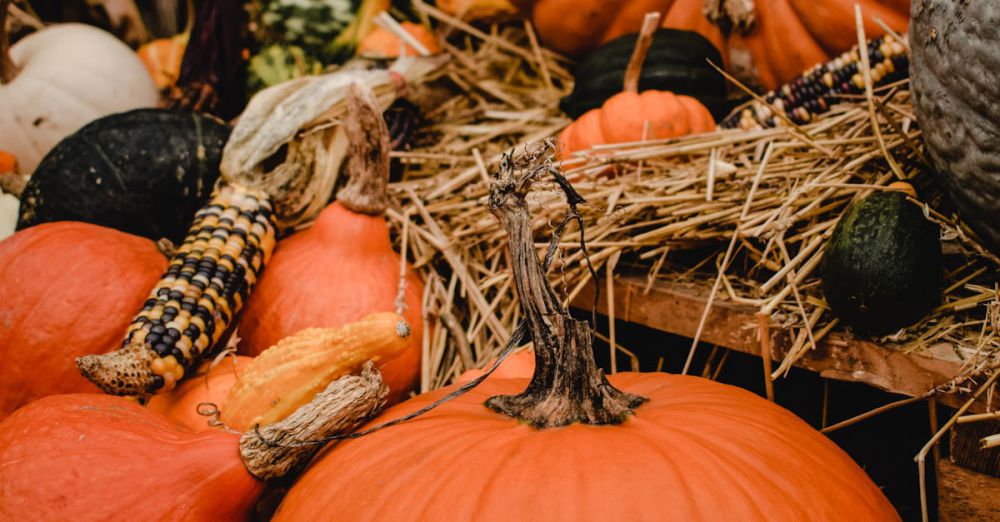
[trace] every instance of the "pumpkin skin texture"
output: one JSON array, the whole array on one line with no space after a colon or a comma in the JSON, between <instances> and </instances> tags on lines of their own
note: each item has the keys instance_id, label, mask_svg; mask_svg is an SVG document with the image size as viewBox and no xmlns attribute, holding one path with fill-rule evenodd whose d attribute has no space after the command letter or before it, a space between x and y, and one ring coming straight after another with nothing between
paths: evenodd
<instances>
[{"instance_id":1,"label":"pumpkin skin texture","mask_svg":"<svg viewBox=\"0 0 1000 522\"><path fill-rule=\"evenodd\" d=\"M206 521L246 519L264 488L244 467L238 449L239 435L218 431L197 434L172 424L168 419L123 398L96 394L75 394L45 397L19 410L0 424L0 495L0 520L189 520Z\"/></svg>"},{"instance_id":2,"label":"pumpkin skin texture","mask_svg":"<svg viewBox=\"0 0 1000 522\"><path fill-rule=\"evenodd\" d=\"M521 392L528 379L487 380L468 393L416 419L338 445L315 461L288 493L273 520L304 520L757 520L781 521L868 520L900 520L891 505L867 475L837 446L789 412L742 389L699 378L658 373L619 373L608 377L614 387L651 398L620 426L575 425L538 431L483 407L488 396ZM417 397L384 413L373 425L412 412L451 391L450 387Z\"/></svg>"},{"instance_id":3,"label":"pumpkin skin texture","mask_svg":"<svg viewBox=\"0 0 1000 522\"><path fill-rule=\"evenodd\" d=\"M159 95L147 70L136 54L112 35L96 28L81 24L63 24L49 27L22 39L11 47L11 59L20 68L13 80L0 86L0 141L4 148L17 156L23 173L32 173L45 154L63 138L96 118L110 114L142 107L153 107L158 103Z\"/></svg>"},{"instance_id":4,"label":"pumpkin skin texture","mask_svg":"<svg viewBox=\"0 0 1000 522\"><path fill-rule=\"evenodd\" d=\"M354 213L335 201L321 213L313 227L280 241L245 309L240 324L240 354L257 355L287 336L309 327L337 327L360 320L369 314L394 310L399 281L400 257L393 251L384 217ZM410 345L398 355L379 363L378 368L390 389L389 402L396 403L418 384L423 323L421 302L424 285L411 269L407 274L403 316L412 328Z\"/></svg>"},{"instance_id":5,"label":"pumpkin skin texture","mask_svg":"<svg viewBox=\"0 0 1000 522\"><path fill-rule=\"evenodd\" d=\"M243 356L235 356L235 360L228 356L205 374L185 381L169 392L153 396L147 404L147 408L162 414L179 424L193 431L198 432L217 429L209 425L210 417L198 414L198 406L202 403L213 403L219 408L223 407L226 397L230 390L238 381L242 373L254 358Z\"/></svg>"},{"instance_id":6,"label":"pumpkin skin texture","mask_svg":"<svg viewBox=\"0 0 1000 522\"><path fill-rule=\"evenodd\" d=\"M641 93L622 92L608 99L600 109L593 109L571 124L561 133L560 138L564 148L561 152L565 154L587 149L599 144L641 141L644 137L645 122L650 121L646 139L658 139L671 138L714 130L715 122L709 110L694 98L665 91L646 91Z\"/></svg>"},{"instance_id":7,"label":"pumpkin skin texture","mask_svg":"<svg viewBox=\"0 0 1000 522\"><path fill-rule=\"evenodd\" d=\"M107 228L84 223L61 222L41 225L18 233L0 243L0 327L0 357L4 362L5 377L0 384L0 419L35 398L58 393L97 392L97 388L80 375L73 361L77 356L114 350L120 346L128 325L167 266L167 261L151 241Z\"/></svg>"},{"instance_id":8,"label":"pumpkin skin texture","mask_svg":"<svg viewBox=\"0 0 1000 522\"><path fill-rule=\"evenodd\" d=\"M911 73L915 112L930 157L962 217L994 253L1000 253L1000 224L997 219L1000 208L1000 104L1000 85L996 73L1000 70L1000 56L996 52L1000 39L996 29L1000 21L1000 9L995 2L956 2L917 0L913 4L909 38L911 49Z\"/></svg>"},{"instance_id":9,"label":"pumpkin skin texture","mask_svg":"<svg viewBox=\"0 0 1000 522\"><path fill-rule=\"evenodd\" d=\"M218 177L222 151L230 132L229 126L213 118L194 113L156 109L141 109L99 118L63 140L50 151L29 180L21 197L19 229L54 221L82 221L110 227L155 240L166 237L178 245L182 243L195 214L208 200Z\"/></svg>"}]
</instances>

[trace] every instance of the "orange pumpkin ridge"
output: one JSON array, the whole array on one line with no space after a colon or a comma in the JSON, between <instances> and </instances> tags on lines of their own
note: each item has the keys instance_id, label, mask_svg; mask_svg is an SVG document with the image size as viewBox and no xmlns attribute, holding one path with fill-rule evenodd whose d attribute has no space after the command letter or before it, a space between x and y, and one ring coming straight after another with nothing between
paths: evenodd
<instances>
[{"instance_id":1,"label":"orange pumpkin ridge","mask_svg":"<svg viewBox=\"0 0 1000 522\"><path fill-rule=\"evenodd\" d=\"M140 308L167 265L167 260L150 240L96 225L74 222L54 222L27 228L0 242L0 330L0 357L4 362L5 377L0 383L0 419L33 399L57 393L98 392L97 388L80 375L74 364L76 356L113 351L119 347L135 310Z\"/></svg>"},{"instance_id":2,"label":"orange pumpkin ridge","mask_svg":"<svg viewBox=\"0 0 1000 522\"><path fill-rule=\"evenodd\" d=\"M510 266L536 354L532 379L487 379L469 392L440 405L424 415L339 444L316 460L290 489L273 520L395 520L419 518L429 520L767 520L771 521L900 520L889 502L867 476L841 449L788 411L745 390L701 378L653 373L623 373L605 377L594 362L590 325L572 318L552 291L536 250L526 197L532 181L551 170L549 159L532 149L535 163L518 168L510 160L489 188L489 207L508 233ZM455 390L455 385L411 399L371 422L377 426L429 406Z\"/></svg>"},{"instance_id":3,"label":"orange pumpkin ridge","mask_svg":"<svg viewBox=\"0 0 1000 522\"><path fill-rule=\"evenodd\" d=\"M338 327L361 319L371 313L395 311L400 278L400 256L393 250L388 227L383 214L387 204L386 188L389 171L388 132L384 121L373 102L365 107L352 106L347 122L348 135L357 148L347 164L352 179L338 196L338 201L325 208L312 227L280 241L244 311L240 326L240 354L256 355L288 336L310 327ZM423 334L422 299L423 285L416 273L407 268L402 314L412 329L410 345L397 356L380 362L379 368L390 390L390 403L398 401L416 387L419 381L421 345Z\"/></svg>"}]
</instances>

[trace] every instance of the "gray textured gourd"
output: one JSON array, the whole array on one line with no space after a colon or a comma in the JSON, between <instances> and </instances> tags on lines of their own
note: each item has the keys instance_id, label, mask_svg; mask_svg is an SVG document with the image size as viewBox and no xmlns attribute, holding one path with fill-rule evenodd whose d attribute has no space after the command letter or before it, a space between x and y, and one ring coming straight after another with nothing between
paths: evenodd
<instances>
[{"instance_id":1,"label":"gray textured gourd","mask_svg":"<svg viewBox=\"0 0 1000 522\"><path fill-rule=\"evenodd\" d=\"M943 180L961 216L995 253L1000 253L1000 2L993 0L914 0L912 4L909 40L912 53L910 69L914 96L914 108L930 157Z\"/></svg>"}]
</instances>

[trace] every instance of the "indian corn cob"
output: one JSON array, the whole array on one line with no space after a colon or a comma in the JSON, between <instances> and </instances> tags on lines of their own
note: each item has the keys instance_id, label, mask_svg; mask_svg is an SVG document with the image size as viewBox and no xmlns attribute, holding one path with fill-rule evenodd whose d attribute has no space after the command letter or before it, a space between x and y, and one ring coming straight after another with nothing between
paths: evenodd
<instances>
[{"instance_id":1,"label":"indian corn cob","mask_svg":"<svg viewBox=\"0 0 1000 522\"><path fill-rule=\"evenodd\" d=\"M816 115L826 112L838 97L847 94L862 94L865 90L858 47L856 46L835 59L815 66L789 83L762 96L767 103L753 101L734 111L719 126L723 128L737 128L748 130L778 126L783 123L774 111L779 111L796 124L808 124ZM885 85L906 77L908 69L908 58L904 46L890 34L868 41L866 46L871 66L871 73L874 86Z\"/></svg>"},{"instance_id":2,"label":"indian corn cob","mask_svg":"<svg viewBox=\"0 0 1000 522\"><path fill-rule=\"evenodd\" d=\"M272 206L265 192L222 184L205 207L198 211L186 238L173 255L167 270L128 329L122 349L108 354L83 356L76 361L82 374L110 394L147 396L171 388L200 361L200 356L210 351L229 326L247 298L275 245L275 224Z\"/></svg>"}]
</instances>

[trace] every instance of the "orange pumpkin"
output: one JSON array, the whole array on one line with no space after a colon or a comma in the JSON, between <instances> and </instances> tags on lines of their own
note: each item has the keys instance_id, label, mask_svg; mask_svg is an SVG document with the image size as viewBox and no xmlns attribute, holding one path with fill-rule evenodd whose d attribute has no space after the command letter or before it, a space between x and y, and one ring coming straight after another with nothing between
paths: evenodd
<instances>
[{"instance_id":1,"label":"orange pumpkin","mask_svg":"<svg viewBox=\"0 0 1000 522\"><path fill-rule=\"evenodd\" d=\"M309 327L338 327L375 313L395 310L400 280L401 257L393 250L388 227L383 214L388 203L386 193L389 171L388 131L374 100L361 107L352 107L346 121L349 139L356 148L348 163L351 180L338 196L338 200L322 211L314 225L279 242L271 259L247 305L240 323L240 353L256 355L288 336ZM402 353L380 364L379 368L390 390L390 402L396 402L415 388L419 379L423 322L421 304L423 285L416 273L407 268L402 314L412 328L409 344Z\"/></svg>"},{"instance_id":2,"label":"orange pumpkin","mask_svg":"<svg viewBox=\"0 0 1000 522\"><path fill-rule=\"evenodd\" d=\"M357 51L359 56L378 58L398 58L401 54L407 56L420 56L419 52L411 45L402 41L397 35L381 27L375 27L360 42ZM424 47L431 54L436 54L442 52L433 32L424 25L404 21L401 25L405 31Z\"/></svg>"},{"instance_id":3,"label":"orange pumpkin","mask_svg":"<svg viewBox=\"0 0 1000 522\"><path fill-rule=\"evenodd\" d=\"M695 98L684 95L676 95L668 91L646 91L640 94L632 92L622 92L608 99L601 108L590 110L563 130L559 138L564 147L563 154L589 149L595 145L677 137L685 135L712 131L716 127L710 111Z\"/></svg>"},{"instance_id":4,"label":"orange pumpkin","mask_svg":"<svg viewBox=\"0 0 1000 522\"><path fill-rule=\"evenodd\" d=\"M158 412L193 431L198 432L214 429L209 423L210 418L199 413L199 404L210 403L215 405L217 409L222 407L230 390L239 380L253 358L244 356L227 357L205 373L187 380L168 392L153 396L146 405L149 409Z\"/></svg>"},{"instance_id":5,"label":"orange pumpkin","mask_svg":"<svg viewBox=\"0 0 1000 522\"><path fill-rule=\"evenodd\" d=\"M279 508L274 520L407 520L417 513L427 520L767 520L772 521L899 520L892 507L873 482L840 448L791 413L744 390L695 377L648 373L619 373L608 378L615 387L651 398L649 403L638 407L634 416L618 426L574 425L540 431L482 406L489 396L521 392L528 383L528 379L489 379L470 392L417 419L339 445L319 459L296 483ZM454 390L450 387L417 397L386 412L373 425L411 413Z\"/></svg>"},{"instance_id":6,"label":"orange pumpkin","mask_svg":"<svg viewBox=\"0 0 1000 522\"><path fill-rule=\"evenodd\" d=\"M768 520L772 521L899 520L890 503L859 467L831 441L786 410L747 391L701 378L653 373L623 373L605 377L594 363L590 325L572 318L552 290L538 257L525 195L544 162L527 165L511 159L489 190L489 206L509 233L509 262L528 328L517 328L514 343L529 330L537 357L532 379L492 379L417 418L387 427L332 447L299 478L280 506L273 520L434 520ZM435 402L454 390L454 386L414 398L372 421L373 425L397 419Z\"/></svg>"},{"instance_id":7,"label":"orange pumpkin","mask_svg":"<svg viewBox=\"0 0 1000 522\"><path fill-rule=\"evenodd\" d=\"M163 38L151 41L141 46L137 52L153 79L155 85L158 89L163 90L173 86L179 77L181 64L189 38L189 34L185 32L169 38Z\"/></svg>"},{"instance_id":8,"label":"orange pumpkin","mask_svg":"<svg viewBox=\"0 0 1000 522\"><path fill-rule=\"evenodd\" d=\"M308 440L338 434L377 410L385 393L380 381L370 368L359 377L345 377L285 422L261 428L263 439L253 431L240 435L220 430L196 433L179 426L159 414L124 398L98 394L55 395L31 403L0 422L0 520L157 520L214 521L248 520L259 497L265 488L265 481L297 471L320 447L307 445L301 448L275 447L268 444L272 441Z\"/></svg>"},{"instance_id":9,"label":"orange pumpkin","mask_svg":"<svg viewBox=\"0 0 1000 522\"><path fill-rule=\"evenodd\" d=\"M709 110L695 98L666 91L648 90L638 94L638 84L643 62L650 47L659 17L655 12L646 17L633 54L626 69L623 92L610 97L600 108L590 110L564 129L560 136L564 155L577 151L589 149L599 144L634 142L644 140L671 138L691 134L712 131L715 127L715 122Z\"/></svg>"},{"instance_id":10,"label":"orange pumpkin","mask_svg":"<svg viewBox=\"0 0 1000 522\"><path fill-rule=\"evenodd\" d=\"M437 0L436 5L438 9L450 15L466 21L499 22L510 20L517 15L517 10L512 4L510 0Z\"/></svg>"},{"instance_id":11,"label":"orange pumpkin","mask_svg":"<svg viewBox=\"0 0 1000 522\"><path fill-rule=\"evenodd\" d=\"M0 358L3 362L5 377L0 384L0 419L37 397L60 393L100 391L80 375L74 364L75 357L91 353L102 353L118 349L135 310L140 308L167 265L167 260L150 240L92 224L72 222L53 222L25 229L0 242L0 326Z\"/></svg>"},{"instance_id":12,"label":"orange pumpkin","mask_svg":"<svg viewBox=\"0 0 1000 522\"><path fill-rule=\"evenodd\" d=\"M639 31L646 12L663 12L662 27L690 30L703 35L720 49L726 62L749 70L762 86L769 90L788 82L813 65L827 61L857 44L855 26L854 6L857 2L862 8L866 33L869 38L884 35L884 30L874 20L879 17L896 32L905 32L909 14L909 0L755 0L755 26L745 35L735 31L727 37L703 13L704 0L586 0L582 2L566 0L515 0L515 4L531 19L542 41L556 50L572 56L579 56L618 36Z\"/></svg>"}]
</instances>

